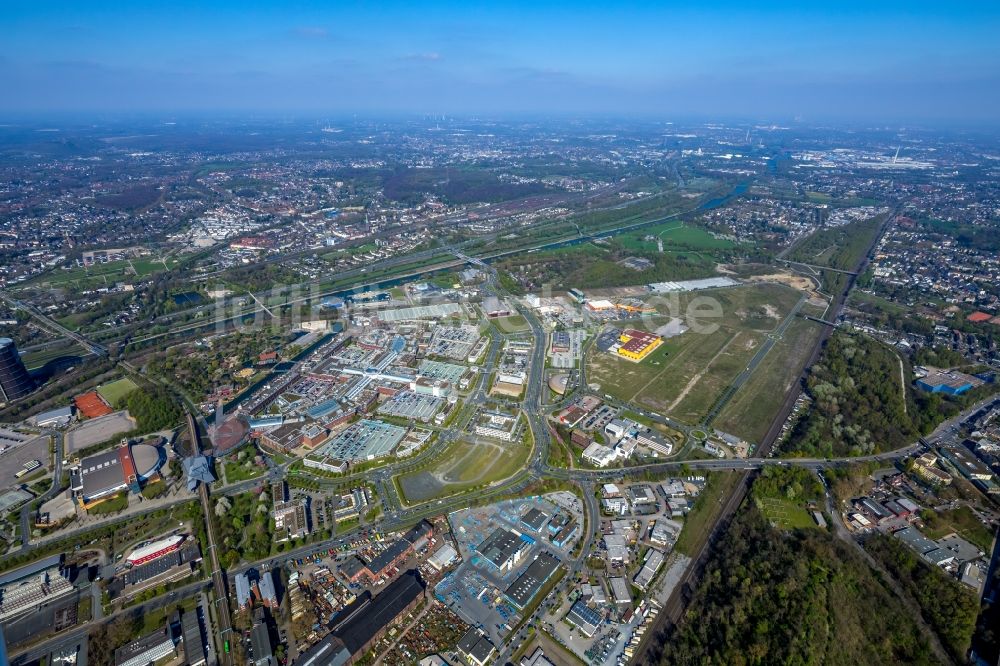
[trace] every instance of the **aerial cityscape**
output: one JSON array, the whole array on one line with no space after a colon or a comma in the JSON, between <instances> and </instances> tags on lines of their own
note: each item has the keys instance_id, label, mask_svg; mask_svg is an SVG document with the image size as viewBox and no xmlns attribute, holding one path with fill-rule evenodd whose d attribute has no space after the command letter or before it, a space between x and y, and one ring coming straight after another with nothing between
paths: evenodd
<instances>
[{"instance_id":1,"label":"aerial cityscape","mask_svg":"<svg viewBox=\"0 0 1000 666\"><path fill-rule=\"evenodd\" d=\"M705 7L481 7L300 7L228 5L166 9L15 4L0 23L11 40L0 52L0 213L0 666L398 666L633 666L665 664L1000 664L1000 252L999 11L890 2L879 8ZM838 58L823 48L844 39Z\"/></svg>"}]
</instances>

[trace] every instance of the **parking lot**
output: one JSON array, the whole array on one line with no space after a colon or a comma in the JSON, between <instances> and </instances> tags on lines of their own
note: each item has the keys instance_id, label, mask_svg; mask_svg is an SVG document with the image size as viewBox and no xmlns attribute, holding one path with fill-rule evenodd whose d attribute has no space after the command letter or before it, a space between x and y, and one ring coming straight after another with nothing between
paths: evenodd
<instances>
[{"instance_id":1,"label":"parking lot","mask_svg":"<svg viewBox=\"0 0 1000 666\"><path fill-rule=\"evenodd\" d=\"M553 368L566 369L571 369L576 367L577 363L581 356L582 347L585 339L586 332L580 329L568 331L569 343L569 347L568 351L562 352L550 352L551 365Z\"/></svg>"},{"instance_id":2,"label":"parking lot","mask_svg":"<svg viewBox=\"0 0 1000 666\"><path fill-rule=\"evenodd\" d=\"M467 372L467 367L450 363L428 360L425 359L420 362L418 369L418 374L433 379L439 379L447 382L451 384L456 385L461 377Z\"/></svg>"},{"instance_id":3,"label":"parking lot","mask_svg":"<svg viewBox=\"0 0 1000 666\"><path fill-rule=\"evenodd\" d=\"M438 356L465 361L481 337L477 326L463 325L458 327L448 326L440 326L436 327L430 344L427 351L427 356Z\"/></svg>"},{"instance_id":4,"label":"parking lot","mask_svg":"<svg viewBox=\"0 0 1000 666\"><path fill-rule=\"evenodd\" d=\"M374 420L364 419L355 423L318 449L315 455L349 461L374 459L386 455L400 443L406 433L406 428Z\"/></svg>"},{"instance_id":5,"label":"parking lot","mask_svg":"<svg viewBox=\"0 0 1000 666\"><path fill-rule=\"evenodd\" d=\"M112 438L135 429L135 422L125 410L101 417L84 421L74 428L66 433L65 440L67 453L75 453L87 447L107 441Z\"/></svg>"},{"instance_id":6,"label":"parking lot","mask_svg":"<svg viewBox=\"0 0 1000 666\"><path fill-rule=\"evenodd\" d=\"M49 437L41 436L28 441L16 447L12 447L0 455L0 488L10 487L20 485L21 481L14 476L23 468L24 464L32 460L38 460L43 466L25 476L30 477L46 467L50 463L49 444Z\"/></svg>"},{"instance_id":7,"label":"parking lot","mask_svg":"<svg viewBox=\"0 0 1000 666\"><path fill-rule=\"evenodd\" d=\"M428 422L444 404L444 399L437 397L415 393L410 391L400 391L378 408L378 413L393 416Z\"/></svg>"}]
</instances>

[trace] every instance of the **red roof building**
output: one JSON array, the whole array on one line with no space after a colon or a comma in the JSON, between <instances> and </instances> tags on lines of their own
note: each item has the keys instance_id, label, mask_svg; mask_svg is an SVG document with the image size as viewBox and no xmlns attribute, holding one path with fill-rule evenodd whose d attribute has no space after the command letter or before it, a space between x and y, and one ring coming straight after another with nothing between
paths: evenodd
<instances>
[{"instance_id":1,"label":"red roof building","mask_svg":"<svg viewBox=\"0 0 1000 666\"><path fill-rule=\"evenodd\" d=\"M982 312L977 311L967 316L967 321L974 323L981 323L986 322L992 319L993 317L992 315Z\"/></svg>"},{"instance_id":2,"label":"red roof building","mask_svg":"<svg viewBox=\"0 0 1000 666\"><path fill-rule=\"evenodd\" d=\"M125 483L135 492L139 492L138 476L130 449L126 442L118 448L118 457Z\"/></svg>"},{"instance_id":3,"label":"red roof building","mask_svg":"<svg viewBox=\"0 0 1000 666\"><path fill-rule=\"evenodd\" d=\"M145 563L179 549L180 545L184 540L183 536L175 535L146 545L139 548L132 552L127 559L128 564L132 566L137 566Z\"/></svg>"}]
</instances>

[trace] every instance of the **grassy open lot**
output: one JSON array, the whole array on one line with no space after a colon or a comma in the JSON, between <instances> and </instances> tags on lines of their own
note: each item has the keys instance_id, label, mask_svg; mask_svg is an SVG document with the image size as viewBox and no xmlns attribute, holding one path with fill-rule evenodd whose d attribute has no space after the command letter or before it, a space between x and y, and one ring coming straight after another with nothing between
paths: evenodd
<instances>
[{"instance_id":1,"label":"grassy open lot","mask_svg":"<svg viewBox=\"0 0 1000 666\"><path fill-rule=\"evenodd\" d=\"M787 259L814 265L844 270L853 270L859 263L877 233L884 218L881 216L868 220L856 222L836 227L821 228L799 242L789 254ZM836 294L846 283L847 275L830 271L821 271L825 291Z\"/></svg>"},{"instance_id":2,"label":"grassy open lot","mask_svg":"<svg viewBox=\"0 0 1000 666\"><path fill-rule=\"evenodd\" d=\"M147 484L142 490L142 496L146 499L152 499L164 495L169 489L165 481L160 480Z\"/></svg>"},{"instance_id":3,"label":"grassy open lot","mask_svg":"<svg viewBox=\"0 0 1000 666\"><path fill-rule=\"evenodd\" d=\"M675 547L678 552L689 555L694 555L710 534L711 529L722 509L724 502L739 480L741 473L731 471L710 473L707 478L707 484L696 500L691 510L686 517Z\"/></svg>"},{"instance_id":4,"label":"grassy open lot","mask_svg":"<svg viewBox=\"0 0 1000 666\"><path fill-rule=\"evenodd\" d=\"M138 617L141 617L141 626L135 633L145 635L160 628L162 624L165 625L169 615L178 609L185 611L192 611L197 607L198 601L198 596L193 596L184 599L180 599L168 606L150 611L145 611ZM139 622L134 622L133 627L137 626Z\"/></svg>"},{"instance_id":5,"label":"grassy open lot","mask_svg":"<svg viewBox=\"0 0 1000 666\"><path fill-rule=\"evenodd\" d=\"M680 419L691 422L700 421L734 379L745 369L764 341L766 333L755 331L735 331L722 339L723 345L710 357L699 348L700 354L691 354L681 371L683 377L689 378L678 396L669 406L670 411ZM710 351L713 346L706 344ZM715 342L721 341L717 335Z\"/></svg>"},{"instance_id":6,"label":"grassy open lot","mask_svg":"<svg viewBox=\"0 0 1000 666\"><path fill-rule=\"evenodd\" d=\"M623 418L627 418L641 424L654 429L667 436L677 444L681 444L685 439L685 434L665 424L629 410L625 410L622 414Z\"/></svg>"},{"instance_id":7,"label":"grassy open lot","mask_svg":"<svg viewBox=\"0 0 1000 666\"><path fill-rule=\"evenodd\" d=\"M512 476L522 468L530 452L531 446L525 443L502 443L483 440L473 441L460 440L455 442L428 463L424 468L403 474L395 478L404 500L408 503L423 502L486 486Z\"/></svg>"},{"instance_id":8,"label":"grassy open lot","mask_svg":"<svg viewBox=\"0 0 1000 666\"><path fill-rule=\"evenodd\" d=\"M993 531L979 520L974 512L967 506L960 506L955 509L936 512L928 512L920 514L925 523L924 531L927 537L936 540L953 532L982 549L985 553L989 553L993 542Z\"/></svg>"},{"instance_id":9,"label":"grassy open lot","mask_svg":"<svg viewBox=\"0 0 1000 666\"><path fill-rule=\"evenodd\" d=\"M759 443L766 434L776 413L780 408L788 392L799 378L812 346L822 330L822 324L799 317L791 323L781 339L775 345L751 376L721 412L714 425L720 429L743 438L752 443ZM803 313L820 316L821 309L803 306Z\"/></svg>"},{"instance_id":10,"label":"grassy open lot","mask_svg":"<svg viewBox=\"0 0 1000 666\"><path fill-rule=\"evenodd\" d=\"M450 271L443 274L434 276L429 279L429 282L433 285L445 289L451 288L455 284L459 282L457 275L453 272Z\"/></svg>"},{"instance_id":11,"label":"grassy open lot","mask_svg":"<svg viewBox=\"0 0 1000 666\"><path fill-rule=\"evenodd\" d=\"M687 250L679 246L661 254L656 251L655 242L648 251L624 246L614 241L594 242L545 250L535 253L515 255L504 258L498 265L514 277L515 284L532 289L543 284L551 284L554 289L583 288L601 288L632 285L667 280L676 280L707 277L715 274L715 264L725 258L707 250ZM645 270L637 271L620 263L625 258L637 254L641 255L653 262L653 266Z\"/></svg>"},{"instance_id":12,"label":"grassy open lot","mask_svg":"<svg viewBox=\"0 0 1000 666\"><path fill-rule=\"evenodd\" d=\"M550 447L548 451L547 463L549 466L566 469L572 467L574 459L572 445L565 442L559 437L552 437Z\"/></svg>"},{"instance_id":13,"label":"grassy open lot","mask_svg":"<svg viewBox=\"0 0 1000 666\"><path fill-rule=\"evenodd\" d=\"M494 324L499 331L503 333L517 333L530 331L530 327L524 316L520 315L514 315L506 317L500 317L493 320Z\"/></svg>"},{"instance_id":14,"label":"grassy open lot","mask_svg":"<svg viewBox=\"0 0 1000 666\"><path fill-rule=\"evenodd\" d=\"M224 461L224 468L227 482L232 483L258 478L264 474L265 470L257 465L251 459L247 461Z\"/></svg>"},{"instance_id":15,"label":"grassy open lot","mask_svg":"<svg viewBox=\"0 0 1000 666\"><path fill-rule=\"evenodd\" d=\"M114 408L120 408L124 403L126 397L139 387L130 379L126 377L100 386L97 390L100 395Z\"/></svg>"},{"instance_id":16,"label":"grassy open lot","mask_svg":"<svg viewBox=\"0 0 1000 666\"><path fill-rule=\"evenodd\" d=\"M691 329L666 341L640 364L591 348L587 357L589 381L600 384L601 391L690 423L697 423L703 418L717 398L744 369L771 331L776 328L799 300L800 292L781 285L764 284L679 295L673 304L666 299L656 305L661 315L677 314ZM702 324L712 324L715 330L698 330L688 306L695 298L710 299L719 306L720 318L698 318ZM653 330L669 320L664 316L641 322L640 326Z\"/></svg>"},{"instance_id":17,"label":"grassy open lot","mask_svg":"<svg viewBox=\"0 0 1000 666\"><path fill-rule=\"evenodd\" d=\"M874 294L864 292L857 289L851 291L848 300L848 304L856 306L872 306L878 310L890 314L900 315L909 312L909 308L903 305Z\"/></svg>"},{"instance_id":18,"label":"grassy open lot","mask_svg":"<svg viewBox=\"0 0 1000 666\"><path fill-rule=\"evenodd\" d=\"M28 369L31 370L41 367L48 363L64 357L71 357L79 355L81 351L79 346L67 338L59 341L46 348L34 351L30 351L22 355L22 360Z\"/></svg>"},{"instance_id":19,"label":"grassy open lot","mask_svg":"<svg viewBox=\"0 0 1000 666\"><path fill-rule=\"evenodd\" d=\"M734 243L728 240L715 237L704 229L689 226L677 221L669 221L662 224L643 228L620 235L615 238L626 248L639 250L656 251L658 246L655 240L650 241L644 240L647 236L653 236L662 239L664 244L664 251L670 251L675 249L702 250L712 250L733 248Z\"/></svg>"},{"instance_id":20,"label":"grassy open lot","mask_svg":"<svg viewBox=\"0 0 1000 666\"><path fill-rule=\"evenodd\" d=\"M322 258L328 261L336 261L342 258L370 252L378 248L374 243L367 243L361 245L339 249L323 254Z\"/></svg>"},{"instance_id":21,"label":"grassy open lot","mask_svg":"<svg viewBox=\"0 0 1000 666\"><path fill-rule=\"evenodd\" d=\"M175 259L166 259L166 266L160 260L144 257L116 261L85 267L80 266L69 268L57 267L26 282L22 286L41 287L75 287L79 289L107 286L112 286L117 282L128 281L178 267L179 261Z\"/></svg>"},{"instance_id":22,"label":"grassy open lot","mask_svg":"<svg viewBox=\"0 0 1000 666\"><path fill-rule=\"evenodd\" d=\"M89 312L77 312L58 316L53 319L70 330L77 330L82 326L90 322L91 318Z\"/></svg>"},{"instance_id":23,"label":"grassy open lot","mask_svg":"<svg viewBox=\"0 0 1000 666\"><path fill-rule=\"evenodd\" d=\"M758 505L765 517L778 528L785 529L813 528L819 527L801 503L779 498L765 498L758 501Z\"/></svg>"},{"instance_id":24,"label":"grassy open lot","mask_svg":"<svg viewBox=\"0 0 1000 666\"><path fill-rule=\"evenodd\" d=\"M89 509L88 513L96 515L117 512L125 509L128 505L128 497L126 493L122 493L118 495L102 502Z\"/></svg>"}]
</instances>

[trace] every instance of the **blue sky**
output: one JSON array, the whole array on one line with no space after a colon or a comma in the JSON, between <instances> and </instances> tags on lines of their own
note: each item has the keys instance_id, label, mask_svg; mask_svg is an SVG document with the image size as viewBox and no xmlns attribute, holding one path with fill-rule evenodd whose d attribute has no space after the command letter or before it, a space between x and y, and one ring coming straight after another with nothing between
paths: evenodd
<instances>
[{"instance_id":1,"label":"blue sky","mask_svg":"<svg viewBox=\"0 0 1000 666\"><path fill-rule=\"evenodd\" d=\"M1000 107L1000 2L846 2L560 3L266 2L16 2L6 0L0 8L0 111L214 111L303 112L315 114L396 113L688 116L825 119L994 121Z\"/></svg>"}]
</instances>

